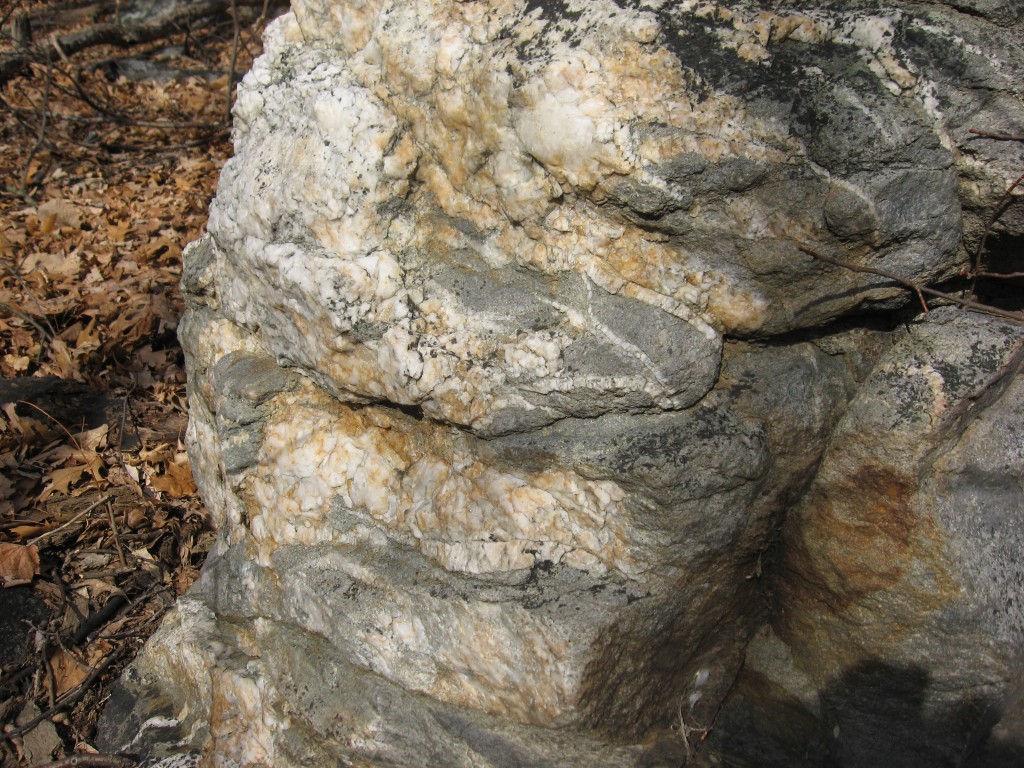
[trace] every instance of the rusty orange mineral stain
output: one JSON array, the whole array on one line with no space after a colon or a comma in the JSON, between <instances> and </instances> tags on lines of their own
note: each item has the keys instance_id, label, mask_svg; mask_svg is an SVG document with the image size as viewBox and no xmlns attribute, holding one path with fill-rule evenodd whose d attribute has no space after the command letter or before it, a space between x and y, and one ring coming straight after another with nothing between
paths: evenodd
<instances>
[{"instance_id":1,"label":"rusty orange mineral stain","mask_svg":"<svg viewBox=\"0 0 1024 768\"><path fill-rule=\"evenodd\" d=\"M930 613L959 594L945 564L941 536L933 521L916 505L917 481L881 465L864 465L840 481L813 489L805 505L798 532L788 542L779 589L781 605L787 606L780 627L785 635L804 643L836 622L863 622L862 608L867 607L871 623L885 624L894 610L903 613L900 625L914 626L914 617ZM872 598L881 591L891 592L890 608L879 611ZM930 579L922 583L920 572L930 573Z\"/></svg>"}]
</instances>

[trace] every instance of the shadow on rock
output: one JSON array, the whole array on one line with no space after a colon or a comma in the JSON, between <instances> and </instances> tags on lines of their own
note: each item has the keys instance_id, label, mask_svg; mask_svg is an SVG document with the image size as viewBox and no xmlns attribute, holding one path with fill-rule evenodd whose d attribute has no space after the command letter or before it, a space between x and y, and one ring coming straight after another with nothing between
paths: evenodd
<instances>
[{"instance_id":1,"label":"shadow on rock","mask_svg":"<svg viewBox=\"0 0 1024 768\"><path fill-rule=\"evenodd\" d=\"M816 702L801 701L758 672L744 669L734 694L719 717L718 724L697 764L773 768L878 768L1007 768L1024 765L1024 682L1017 684L1011 694L993 702L982 697L941 706L924 702L935 699L929 674L919 667L868 661L853 667L819 694Z\"/></svg>"}]
</instances>

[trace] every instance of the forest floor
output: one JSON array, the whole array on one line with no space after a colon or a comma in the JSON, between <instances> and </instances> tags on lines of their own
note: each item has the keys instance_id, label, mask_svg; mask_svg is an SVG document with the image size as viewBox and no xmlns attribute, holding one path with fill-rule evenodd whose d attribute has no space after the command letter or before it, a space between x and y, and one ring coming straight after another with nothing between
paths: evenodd
<instances>
[{"instance_id":1,"label":"forest floor","mask_svg":"<svg viewBox=\"0 0 1024 768\"><path fill-rule=\"evenodd\" d=\"M26 64L0 87L0 481L0 765L67 765L67 755L92 753L95 724L113 682L157 627L163 615L196 578L212 539L205 509L196 492L183 444L187 420L184 362L175 332L184 307L178 288L183 247L202 233L220 169L231 152L227 115L233 73L246 71L259 48L268 8L241 4L210 4L210 15L177 21L154 41L129 47L90 45L73 54L63 44L112 27L142 28L131 3L19 1L0 3L0 70L21 52ZM19 25L29 18L33 42L19 47Z\"/></svg>"}]
</instances>

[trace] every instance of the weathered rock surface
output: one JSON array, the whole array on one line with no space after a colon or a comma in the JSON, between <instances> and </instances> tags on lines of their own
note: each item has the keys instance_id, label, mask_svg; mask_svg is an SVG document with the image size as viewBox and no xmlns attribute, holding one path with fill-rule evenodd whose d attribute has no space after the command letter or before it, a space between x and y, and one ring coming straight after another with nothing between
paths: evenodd
<instances>
[{"instance_id":1,"label":"weathered rock surface","mask_svg":"<svg viewBox=\"0 0 1024 768\"><path fill-rule=\"evenodd\" d=\"M962 766L972 748L981 748L999 717L1020 712L1021 654L1024 642L1022 510L1024 506L1024 381L1018 375L1024 356L1024 328L944 308L906 330L856 394L833 433L813 483L788 516L776 597L780 612L772 630L755 638L746 655L747 693L730 707L734 722L725 743L742 731L745 745L725 745L726 752L742 752L757 740L775 744L776 758L762 758L761 765L843 765Z\"/></svg>"},{"instance_id":2,"label":"weathered rock surface","mask_svg":"<svg viewBox=\"0 0 1024 768\"><path fill-rule=\"evenodd\" d=\"M952 765L999 722L989 705L1011 710L1022 643L1021 588L1021 327L945 308L897 330L908 296L890 281L814 262L799 247L931 282L959 272L1020 162L1008 144L967 137L967 127L1016 131L1024 124L1024 41L1017 4L799 3L515 2L296 0L238 91L234 158L224 170L207 237L187 249L183 287L190 305L179 331L189 364L192 468L221 534L201 579L142 654L105 717L109 747L204 749L210 765L671 766L689 761L700 732L721 717L711 746L721 755L867 767L896 715L911 713L894 765ZM1010 205L989 238L1004 245L1024 235L1024 217Z\"/></svg>"}]
</instances>

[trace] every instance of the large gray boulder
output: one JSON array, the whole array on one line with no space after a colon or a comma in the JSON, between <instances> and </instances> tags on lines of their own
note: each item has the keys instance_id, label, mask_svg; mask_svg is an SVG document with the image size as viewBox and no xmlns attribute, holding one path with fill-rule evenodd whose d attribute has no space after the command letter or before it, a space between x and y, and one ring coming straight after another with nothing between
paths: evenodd
<instances>
[{"instance_id":1,"label":"large gray boulder","mask_svg":"<svg viewBox=\"0 0 1024 768\"><path fill-rule=\"evenodd\" d=\"M1015 3L979 2L970 14L944 4L576 2L411 0L299 0L267 33L266 50L238 90L234 157L224 170L206 236L187 250L183 286L189 307L180 331L190 376L189 457L220 536L201 577L127 674L101 728L109 748L203 750L210 765L580 766L677 765L697 759L702 734L720 722L710 746L719 757L837 755L841 765L867 766L882 732L869 694L919 714L918 734L938 734L943 756L978 741L990 702L1011 701L1021 632L1016 602L1021 542L1019 327L946 307L913 321L914 298L891 280L814 261L800 247L925 282L951 278L964 268L1008 182L1020 172L1006 143L968 136L967 128L1019 130L1024 123L1021 11ZM1024 220L1011 205L988 237L996 244L1024 235ZM747 728L758 717L779 727Z\"/></svg>"}]
</instances>

